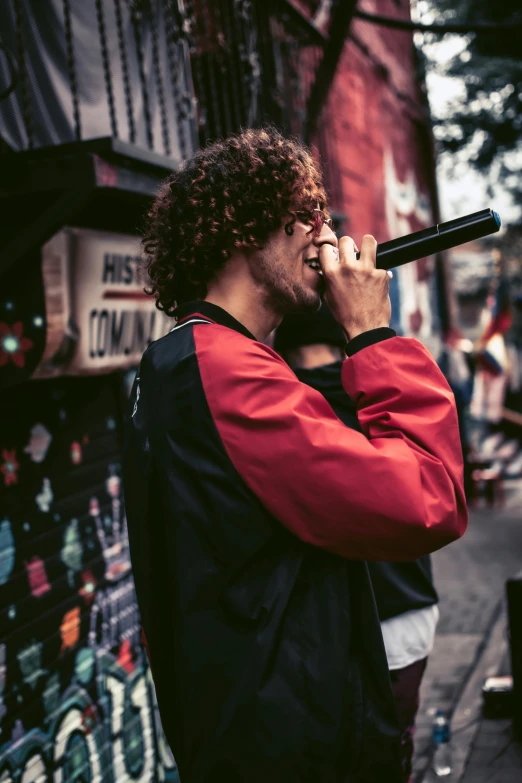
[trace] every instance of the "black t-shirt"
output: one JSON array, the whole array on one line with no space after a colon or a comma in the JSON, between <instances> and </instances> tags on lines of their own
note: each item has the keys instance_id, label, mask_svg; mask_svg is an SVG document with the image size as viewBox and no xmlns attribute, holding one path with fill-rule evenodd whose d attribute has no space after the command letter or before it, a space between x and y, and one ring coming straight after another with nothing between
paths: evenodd
<instances>
[{"instance_id":1,"label":"black t-shirt","mask_svg":"<svg viewBox=\"0 0 522 783\"><path fill-rule=\"evenodd\" d=\"M438 602L438 596L433 583L430 557L426 556L412 562L368 562L380 620L381 622L409 611L428 607ZM323 394L340 420L347 426L358 431L363 432L357 417L355 405L343 388L341 380L342 360L325 366L312 369L298 369L293 371L300 380Z\"/></svg>"}]
</instances>

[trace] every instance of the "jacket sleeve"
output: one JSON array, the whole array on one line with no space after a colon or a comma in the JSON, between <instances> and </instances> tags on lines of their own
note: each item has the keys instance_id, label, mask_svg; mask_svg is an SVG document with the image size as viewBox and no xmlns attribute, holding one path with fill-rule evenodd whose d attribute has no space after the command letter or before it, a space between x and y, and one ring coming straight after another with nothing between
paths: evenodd
<instances>
[{"instance_id":1,"label":"jacket sleeve","mask_svg":"<svg viewBox=\"0 0 522 783\"><path fill-rule=\"evenodd\" d=\"M365 435L345 427L320 393L300 382L282 359L268 347L218 325L194 328L199 369L209 408L226 451L239 474L264 505L283 524L303 541L351 559L386 560L412 560L438 549L462 535L468 522L463 486L463 468L458 426L453 396L441 372L424 346L414 339L396 337L368 346L343 362L342 385L357 406L359 419Z\"/></svg>"}]
</instances>

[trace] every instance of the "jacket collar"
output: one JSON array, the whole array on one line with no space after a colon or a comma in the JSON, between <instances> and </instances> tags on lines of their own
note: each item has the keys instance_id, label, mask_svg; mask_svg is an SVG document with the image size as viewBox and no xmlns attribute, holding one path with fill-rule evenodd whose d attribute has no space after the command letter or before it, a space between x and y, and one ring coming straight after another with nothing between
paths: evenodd
<instances>
[{"instance_id":1,"label":"jacket collar","mask_svg":"<svg viewBox=\"0 0 522 783\"><path fill-rule=\"evenodd\" d=\"M176 308L174 315L179 325L188 318L197 314L207 318L216 323L236 331L253 340L257 339L245 326L238 321L225 310L217 305L201 300L193 300L182 304Z\"/></svg>"}]
</instances>

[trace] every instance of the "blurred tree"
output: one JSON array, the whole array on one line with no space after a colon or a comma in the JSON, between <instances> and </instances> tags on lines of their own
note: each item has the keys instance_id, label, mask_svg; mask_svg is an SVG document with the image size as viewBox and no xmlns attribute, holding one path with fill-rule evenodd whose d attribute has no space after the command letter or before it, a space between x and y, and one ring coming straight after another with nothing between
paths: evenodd
<instances>
[{"instance_id":1,"label":"blurred tree","mask_svg":"<svg viewBox=\"0 0 522 783\"><path fill-rule=\"evenodd\" d=\"M488 31L466 35L466 47L442 66L428 56L428 67L463 80L465 96L453 102L445 116L434 116L435 133L442 150L456 154L485 175L492 174L497 180L501 179L504 187L511 192L516 203L522 205L522 179L519 173L522 167L522 27L522 0L502 0L496 3L489 0L425 0L417 5L423 22L425 10L439 22L488 22L494 24L510 22L518 23L511 28L497 29L493 26ZM429 34L424 34L424 43L428 44L436 39Z\"/></svg>"}]
</instances>

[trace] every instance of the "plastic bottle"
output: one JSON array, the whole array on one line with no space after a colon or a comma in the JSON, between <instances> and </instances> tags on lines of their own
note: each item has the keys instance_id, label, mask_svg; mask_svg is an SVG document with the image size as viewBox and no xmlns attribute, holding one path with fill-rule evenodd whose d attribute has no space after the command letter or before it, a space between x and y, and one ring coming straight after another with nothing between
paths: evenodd
<instances>
[{"instance_id":1,"label":"plastic bottle","mask_svg":"<svg viewBox=\"0 0 522 783\"><path fill-rule=\"evenodd\" d=\"M432 726L432 735L434 747L434 752L432 768L437 777L446 777L452 773L450 737L450 727L445 715L441 710L437 710Z\"/></svg>"}]
</instances>

